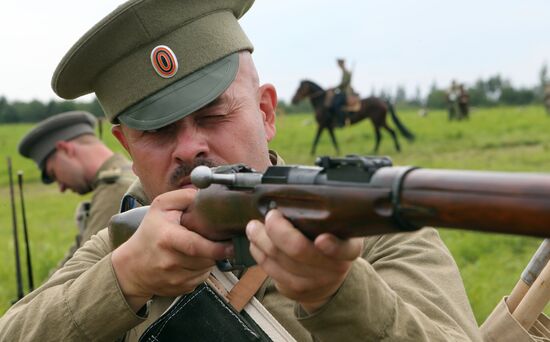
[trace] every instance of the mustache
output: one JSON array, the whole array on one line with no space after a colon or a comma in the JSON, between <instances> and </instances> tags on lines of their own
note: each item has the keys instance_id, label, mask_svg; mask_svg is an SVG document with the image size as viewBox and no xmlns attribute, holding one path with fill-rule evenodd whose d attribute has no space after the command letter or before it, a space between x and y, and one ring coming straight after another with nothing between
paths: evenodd
<instances>
[{"instance_id":1,"label":"mustache","mask_svg":"<svg viewBox=\"0 0 550 342\"><path fill-rule=\"evenodd\" d=\"M169 182L172 187L178 187L180 184L182 179L189 176L191 172L195 167L200 166L215 167L221 165L212 159L206 158L196 158L193 162L189 163L181 163L171 174Z\"/></svg>"}]
</instances>

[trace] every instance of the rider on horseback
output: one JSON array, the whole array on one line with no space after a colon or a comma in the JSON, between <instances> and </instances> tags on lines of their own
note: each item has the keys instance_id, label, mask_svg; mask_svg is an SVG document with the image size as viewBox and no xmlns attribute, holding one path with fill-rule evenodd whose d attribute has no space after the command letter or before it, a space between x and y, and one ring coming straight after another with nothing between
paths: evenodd
<instances>
[{"instance_id":1,"label":"rider on horseback","mask_svg":"<svg viewBox=\"0 0 550 342\"><path fill-rule=\"evenodd\" d=\"M349 108L345 108L348 106L351 98L356 96L351 86L351 79L352 75L351 71L346 68L345 64L345 60L340 58L336 60L342 72L342 76L340 84L334 89L334 93L332 101L328 101L327 105L334 116L336 120L338 126L344 126L347 120L349 120L348 115Z\"/></svg>"}]
</instances>

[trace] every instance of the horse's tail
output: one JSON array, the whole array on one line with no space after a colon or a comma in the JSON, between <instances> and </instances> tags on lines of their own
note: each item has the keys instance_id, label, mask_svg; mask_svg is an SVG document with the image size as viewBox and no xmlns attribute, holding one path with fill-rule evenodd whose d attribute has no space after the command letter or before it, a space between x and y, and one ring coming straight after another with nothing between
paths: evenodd
<instances>
[{"instance_id":1,"label":"horse's tail","mask_svg":"<svg viewBox=\"0 0 550 342\"><path fill-rule=\"evenodd\" d=\"M392 104L389 100L386 100L386 103L392 118L394 122L403 136L410 141L412 141L415 139L415 135L408 129L404 126L404 125L399 119L396 113Z\"/></svg>"}]
</instances>

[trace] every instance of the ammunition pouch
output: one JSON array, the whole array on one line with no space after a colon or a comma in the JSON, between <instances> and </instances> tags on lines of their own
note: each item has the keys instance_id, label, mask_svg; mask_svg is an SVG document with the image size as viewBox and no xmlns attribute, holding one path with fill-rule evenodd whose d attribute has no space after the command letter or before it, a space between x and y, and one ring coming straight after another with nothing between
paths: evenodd
<instances>
[{"instance_id":1,"label":"ammunition pouch","mask_svg":"<svg viewBox=\"0 0 550 342\"><path fill-rule=\"evenodd\" d=\"M80 246L80 238L85 230L86 228L87 221L90 214L91 207L91 203L88 201L82 201L77 207L75 213L75 219L78 230L78 234L76 238L77 242L77 245Z\"/></svg>"},{"instance_id":2,"label":"ammunition pouch","mask_svg":"<svg viewBox=\"0 0 550 342\"><path fill-rule=\"evenodd\" d=\"M238 313L204 282L191 293L178 297L168 310L144 332L139 341L144 342L175 341L179 340L208 342L229 341L272 341L245 311Z\"/></svg>"}]
</instances>

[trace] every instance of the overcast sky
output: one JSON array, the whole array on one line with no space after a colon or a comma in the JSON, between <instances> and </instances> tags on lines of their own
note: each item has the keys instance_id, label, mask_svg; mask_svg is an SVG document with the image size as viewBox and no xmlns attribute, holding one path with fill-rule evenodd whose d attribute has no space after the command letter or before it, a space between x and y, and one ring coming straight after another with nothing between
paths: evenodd
<instances>
[{"instance_id":1,"label":"overcast sky","mask_svg":"<svg viewBox=\"0 0 550 342\"><path fill-rule=\"evenodd\" d=\"M538 83L538 75L543 63L550 62L550 1L544 0L474 0L449 1L433 0L392 0L382 1L360 0L258 0L240 22L255 46L254 56L262 82L275 83L281 99L288 101L301 79L310 78L325 87L337 85L340 75L334 59L345 57L354 72L352 84L363 96L382 89L393 92L399 84L405 86L410 96L419 86L424 96L434 80L440 86L447 85L453 78L470 85L479 77L486 77L499 73L513 82L517 86L532 86ZM80 36L123 1L115 0L21 0L1 0L0 5L0 93L10 100L57 99L50 87L50 78L59 60Z\"/></svg>"}]
</instances>

